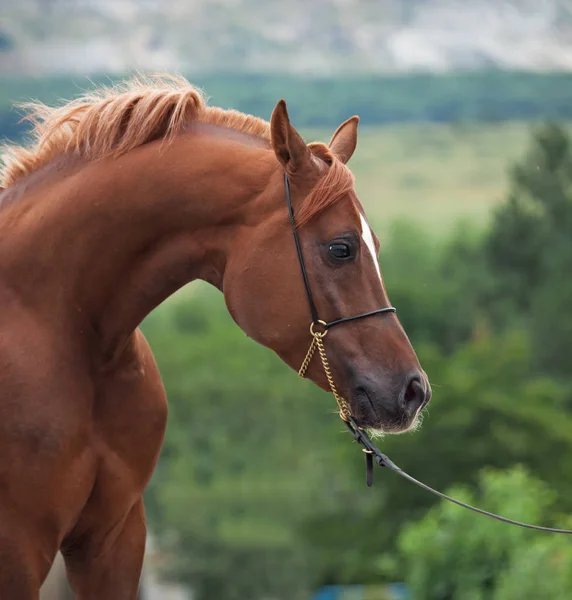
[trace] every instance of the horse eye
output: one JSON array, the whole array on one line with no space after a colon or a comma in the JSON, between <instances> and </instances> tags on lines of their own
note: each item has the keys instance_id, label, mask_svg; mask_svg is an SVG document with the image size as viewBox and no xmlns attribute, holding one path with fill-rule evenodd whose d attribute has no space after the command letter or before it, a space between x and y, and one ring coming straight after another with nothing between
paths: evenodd
<instances>
[{"instance_id":1,"label":"horse eye","mask_svg":"<svg viewBox=\"0 0 572 600\"><path fill-rule=\"evenodd\" d=\"M337 259L346 259L351 257L351 249L348 244L340 243L334 243L329 246L329 251L332 256Z\"/></svg>"}]
</instances>

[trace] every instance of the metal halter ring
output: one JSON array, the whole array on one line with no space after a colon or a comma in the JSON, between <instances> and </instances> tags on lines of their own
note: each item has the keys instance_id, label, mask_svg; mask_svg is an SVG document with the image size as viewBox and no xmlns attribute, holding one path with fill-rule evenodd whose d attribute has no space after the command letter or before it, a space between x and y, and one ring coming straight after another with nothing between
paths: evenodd
<instances>
[{"instance_id":1,"label":"metal halter ring","mask_svg":"<svg viewBox=\"0 0 572 600\"><path fill-rule=\"evenodd\" d=\"M313 337L316 337L323 338L327 335L328 331L327 324L325 321L321 320L317 320L317 321L312 322L310 326L310 332ZM322 326L323 330L324 331L315 331L315 329L314 329L317 324Z\"/></svg>"}]
</instances>

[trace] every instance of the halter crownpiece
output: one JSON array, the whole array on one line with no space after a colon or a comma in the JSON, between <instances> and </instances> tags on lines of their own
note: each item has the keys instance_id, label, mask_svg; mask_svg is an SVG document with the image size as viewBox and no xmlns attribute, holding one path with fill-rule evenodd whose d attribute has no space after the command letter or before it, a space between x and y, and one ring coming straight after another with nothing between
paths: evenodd
<instances>
[{"instance_id":1,"label":"halter crownpiece","mask_svg":"<svg viewBox=\"0 0 572 600\"><path fill-rule=\"evenodd\" d=\"M427 491L441 498L477 513L497 520L506 523L529 529L562 534L572 534L572 530L553 528L527 524L498 515L472 506L436 490L412 477L401 469L375 446L364 430L359 427L352 416L349 404L337 391L327 357L323 341L331 327L341 324L383 313L396 312L394 307L381 308L354 316L344 317L328 322L319 319L317 310L313 297L305 265L300 241L295 221L291 198L288 176L285 172L284 177L287 206L299 262L309 304L312 321L310 327L310 332L312 339L310 346L298 372L304 378L317 348L330 389L338 405L340 417L344 422L356 442L363 446L366 459L366 483L369 488L373 483L373 468L374 458L377 465L388 468L402 477Z\"/></svg>"}]
</instances>

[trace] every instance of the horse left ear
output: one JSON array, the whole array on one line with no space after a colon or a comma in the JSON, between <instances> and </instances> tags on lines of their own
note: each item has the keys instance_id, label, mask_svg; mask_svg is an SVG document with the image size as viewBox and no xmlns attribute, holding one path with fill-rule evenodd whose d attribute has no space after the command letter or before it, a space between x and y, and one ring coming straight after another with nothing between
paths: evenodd
<instances>
[{"instance_id":1,"label":"horse left ear","mask_svg":"<svg viewBox=\"0 0 572 600\"><path fill-rule=\"evenodd\" d=\"M277 158L287 172L292 173L298 171L304 166L311 163L311 153L303 139L291 124L286 106L286 102L282 99L277 104L273 111L270 122L271 136L271 143Z\"/></svg>"},{"instance_id":2,"label":"horse left ear","mask_svg":"<svg viewBox=\"0 0 572 600\"><path fill-rule=\"evenodd\" d=\"M356 149L357 143L357 137L359 118L358 116L353 116L341 124L331 138L329 146L331 152L344 164L348 162Z\"/></svg>"}]
</instances>

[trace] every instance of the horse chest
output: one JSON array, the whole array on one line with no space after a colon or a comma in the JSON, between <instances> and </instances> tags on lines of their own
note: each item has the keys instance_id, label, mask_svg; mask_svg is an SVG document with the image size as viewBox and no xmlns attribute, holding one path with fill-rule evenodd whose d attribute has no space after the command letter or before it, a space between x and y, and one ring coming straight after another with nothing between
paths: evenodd
<instances>
[{"instance_id":1,"label":"horse chest","mask_svg":"<svg viewBox=\"0 0 572 600\"><path fill-rule=\"evenodd\" d=\"M95 383L96 393L93 405L92 420L94 432L94 441L104 469L109 468L115 471L122 468L142 486L146 485L156 464L165 433L167 414L167 400L160 376L152 355L141 333L137 332L133 340L134 347L130 349L123 364L117 370L102 377Z\"/></svg>"}]
</instances>

